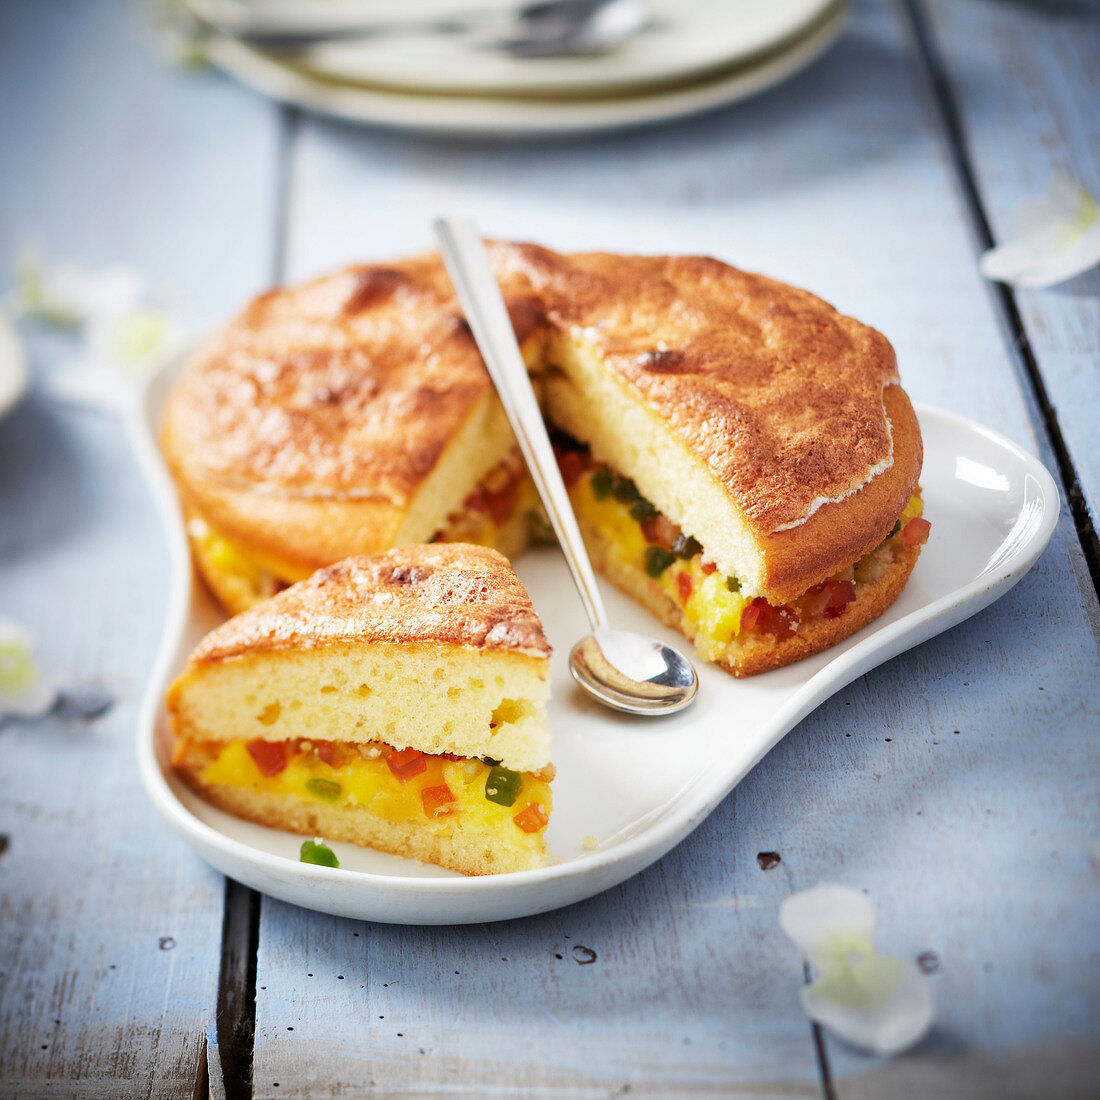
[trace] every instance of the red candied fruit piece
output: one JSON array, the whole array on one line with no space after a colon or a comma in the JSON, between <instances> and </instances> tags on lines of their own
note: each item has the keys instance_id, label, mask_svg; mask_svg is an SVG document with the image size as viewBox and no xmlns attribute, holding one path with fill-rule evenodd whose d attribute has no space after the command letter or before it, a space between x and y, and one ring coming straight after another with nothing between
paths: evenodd
<instances>
[{"instance_id":1,"label":"red candied fruit piece","mask_svg":"<svg viewBox=\"0 0 1100 1100\"><path fill-rule=\"evenodd\" d=\"M517 483L513 481L507 484L495 492L486 494L485 509L495 524L501 526L509 519L512 513Z\"/></svg>"},{"instance_id":2,"label":"red candied fruit piece","mask_svg":"<svg viewBox=\"0 0 1100 1100\"><path fill-rule=\"evenodd\" d=\"M314 749L318 757L325 763L334 768L342 767L346 761L344 750L332 742L324 740L313 742Z\"/></svg>"},{"instance_id":3,"label":"red candied fruit piece","mask_svg":"<svg viewBox=\"0 0 1100 1100\"><path fill-rule=\"evenodd\" d=\"M567 488L572 490L585 471L585 461L581 453L577 451L563 451L558 454L558 463L562 478Z\"/></svg>"},{"instance_id":4,"label":"red candied fruit piece","mask_svg":"<svg viewBox=\"0 0 1100 1100\"><path fill-rule=\"evenodd\" d=\"M470 511L480 514L487 514L496 522L501 522L497 519L502 507L502 503L500 499L501 493L491 493L480 487L473 491L467 499L466 506Z\"/></svg>"},{"instance_id":5,"label":"red candied fruit piece","mask_svg":"<svg viewBox=\"0 0 1100 1100\"><path fill-rule=\"evenodd\" d=\"M643 535L649 543L661 545L670 548L679 533L679 528L663 514L658 513L641 521L641 527Z\"/></svg>"},{"instance_id":6,"label":"red candied fruit piece","mask_svg":"<svg viewBox=\"0 0 1100 1100\"><path fill-rule=\"evenodd\" d=\"M266 777L272 777L279 774L286 768L288 759L286 746L284 742L274 742L261 739L256 739L247 743L246 748L261 774Z\"/></svg>"},{"instance_id":7,"label":"red candied fruit piece","mask_svg":"<svg viewBox=\"0 0 1100 1100\"><path fill-rule=\"evenodd\" d=\"M677 587L682 602L686 603L689 599L692 593L693 584L690 576L684 572L679 572L676 579Z\"/></svg>"},{"instance_id":8,"label":"red candied fruit piece","mask_svg":"<svg viewBox=\"0 0 1100 1100\"><path fill-rule=\"evenodd\" d=\"M706 575L714 574L717 570L717 564L713 562L703 562L701 565L701 571Z\"/></svg>"},{"instance_id":9,"label":"red candied fruit piece","mask_svg":"<svg viewBox=\"0 0 1100 1100\"><path fill-rule=\"evenodd\" d=\"M419 750L410 748L391 751L386 757L386 762L392 773L400 782L404 783L425 771L427 766L424 754Z\"/></svg>"},{"instance_id":10,"label":"red candied fruit piece","mask_svg":"<svg viewBox=\"0 0 1100 1100\"><path fill-rule=\"evenodd\" d=\"M422 790L421 795L424 811L427 817L434 818L445 816L454 812L454 806L455 796L445 783L437 786L427 787Z\"/></svg>"},{"instance_id":11,"label":"red candied fruit piece","mask_svg":"<svg viewBox=\"0 0 1100 1100\"><path fill-rule=\"evenodd\" d=\"M766 602L761 598L757 598L750 602L748 606L743 609L741 620L741 629L747 632L755 630L758 626L763 616L763 608L766 607Z\"/></svg>"},{"instance_id":12,"label":"red candied fruit piece","mask_svg":"<svg viewBox=\"0 0 1100 1100\"><path fill-rule=\"evenodd\" d=\"M931 526L930 522L922 518L917 517L910 520L901 531L902 540L911 546L920 546L927 542Z\"/></svg>"},{"instance_id":13,"label":"red candied fruit piece","mask_svg":"<svg viewBox=\"0 0 1100 1100\"><path fill-rule=\"evenodd\" d=\"M843 614L849 604L855 600L856 596L854 584L851 580L829 582L829 599L824 611L824 618L835 618Z\"/></svg>"},{"instance_id":14,"label":"red candied fruit piece","mask_svg":"<svg viewBox=\"0 0 1100 1100\"><path fill-rule=\"evenodd\" d=\"M770 604L762 597L756 597L742 613L742 630L754 630L758 633L774 635L778 641L793 635L800 620L798 613L792 608L786 605L775 607Z\"/></svg>"},{"instance_id":15,"label":"red candied fruit piece","mask_svg":"<svg viewBox=\"0 0 1100 1100\"><path fill-rule=\"evenodd\" d=\"M527 833L535 833L545 828L549 821L549 817L540 803L529 803L520 813L514 816L513 820L517 827Z\"/></svg>"}]
</instances>

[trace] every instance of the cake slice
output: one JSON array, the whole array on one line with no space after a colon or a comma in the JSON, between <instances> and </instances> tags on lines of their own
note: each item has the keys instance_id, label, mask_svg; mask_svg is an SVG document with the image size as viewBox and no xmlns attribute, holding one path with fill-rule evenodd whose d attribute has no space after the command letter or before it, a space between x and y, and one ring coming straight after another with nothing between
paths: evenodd
<instances>
[{"instance_id":1,"label":"cake slice","mask_svg":"<svg viewBox=\"0 0 1100 1100\"><path fill-rule=\"evenodd\" d=\"M520 870L546 863L544 836L551 808L550 735L544 710L549 691L549 646L527 593L504 556L489 548L456 543L406 546L338 562L228 621L201 641L166 697L175 740L173 767L194 790L224 810L267 826L367 846L473 875Z\"/></svg>"},{"instance_id":2,"label":"cake slice","mask_svg":"<svg viewBox=\"0 0 1100 1100\"><path fill-rule=\"evenodd\" d=\"M563 431L558 448L582 531L596 565L617 585L694 641L699 652L739 677L781 666L833 645L882 613L903 590L928 532L919 491L923 444L914 410L901 386L894 351L884 336L804 290L703 257L616 256L603 253L560 255L533 245L498 243L491 251L501 285L540 301L544 315L538 346L528 337L526 353L549 421Z\"/></svg>"}]
</instances>

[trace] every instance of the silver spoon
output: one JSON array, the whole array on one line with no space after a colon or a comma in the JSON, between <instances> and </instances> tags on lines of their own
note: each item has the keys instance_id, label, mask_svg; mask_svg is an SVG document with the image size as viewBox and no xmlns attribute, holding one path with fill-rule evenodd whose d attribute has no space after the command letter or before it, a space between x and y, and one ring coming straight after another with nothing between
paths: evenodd
<instances>
[{"instance_id":1,"label":"silver spoon","mask_svg":"<svg viewBox=\"0 0 1100 1100\"><path fill-rule=\"evenodd\" d=\"M498 34L483 45L521 57L578 56L609 51L642 30L651 22L643 0L533 0L512 11L474 10L443 17L403 21L381 21L358 12L326 13L322 21L310 23L299 16L284 17L258 16L246 10L228 18L224 9L212 7L201 0L190 0L195 15L226 33L264 49L291 51L338 39L416 34L451 35L489 29Z\"/></svg>"},{"instance_id":2,"label":"silver spoon","mask_svg":"<svg viewBox=\"0 0 1100 1100\"><path fill-rule=\"evenodd\" d=\"M642 635L612 629L595 579L498 284L492 272L484 246L472 223L464 220L438 219L434 226L443 260L563 552L593 631L572 648L569 667L575 680L597 700L616 709L638 715L669 714L690 705L699 686L693 666L678 650Z\"/></svg>"}]
</instances>

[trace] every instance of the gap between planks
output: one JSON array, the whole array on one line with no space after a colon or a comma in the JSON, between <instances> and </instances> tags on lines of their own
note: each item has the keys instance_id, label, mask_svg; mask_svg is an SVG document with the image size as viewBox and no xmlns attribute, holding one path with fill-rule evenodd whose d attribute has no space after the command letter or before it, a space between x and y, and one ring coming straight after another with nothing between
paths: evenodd
<instances>
[{"instance_id":1,"label":"gap between planks","mask_svg":"<svg viewBox=\"0 0 1100 1100\"><path fill-rule=\"evenodd\" d=\"M225 1100L250 1100L252 1093L252 1074L256 1008L256 981L261 898L258 892L226 878L221 963L219 976L216 1015L217 1056L221 1071ZM204 1063L199 1070L200 1077L206 1073Z\"/></svg>"},{"instance_id":2,"label":"gap between planks","mask_svg":"<svg viewBox=\"0 0 1100 1100\"><path fill-rule=\"evenodd\" d=\"M1022 381L1021 389L1035 426L1039 443L1056 465L1095 592L1100 598L1100 545L1075 468L1023 322L1013 290L1005 284L989 283L990 289L1002 324L1009 334L1010 357ZM956 95L921 0L902 0L916 47L916 53L936 109L952 167L962 194L976 242L982 252L995 245L989 219L980 195Z\"/></svg>"}]
</instances>

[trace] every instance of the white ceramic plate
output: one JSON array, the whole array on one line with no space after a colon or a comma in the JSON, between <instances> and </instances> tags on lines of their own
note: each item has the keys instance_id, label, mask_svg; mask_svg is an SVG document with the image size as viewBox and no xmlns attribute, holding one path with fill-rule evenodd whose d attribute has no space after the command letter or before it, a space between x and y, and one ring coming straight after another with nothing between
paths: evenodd
<instances>
[{"instance_id":1,"label":"white ceramic plate","mask_svg":"<svg viewBox=\"0 0 1100 1100\"><path fill-rule=\"evenodd\" d=\"M837 4L806 34L790 41L783 49L741 66L696 82L635 94L590 98L568 97L544 99L483 95L418 94L381 87L325 79L275 60L269 55L228 36L215 36L206 47L210 60L235 78L277 99L353 121L415 131L474 137L570 135L640 125L682 117L742 100L784 80L809 65L829 47L838 36L846 20L846 5Z\"/></svg>"},{"instance_id":2,"label":"white ceramic plate","mask_svg":"<svg viewBox=\"0 0 1100 1100\"><path fill-rule=\"evenodd\" d=\"M1004 437L958 416L923 406L918 410L925 444L924 513L932 522L932 536L902 596L886 614L834 648L790 667L741 681L699 661L700 691L694 707L667 719L633 719L602 709L582 695L569 678L566 659L572 642L587 629L563 560L555 550L530 551L515 562L554 646L550 716L557 773L548 842L557 861L545 869L470 879L415 862L334 842L342 866L337 871L298 862L302 837L253 825L212 808L175 779L167 765L170 738L162 701L166 684L181 668L192 645L221 618L192 579L187 545L172 487L153 442L162 401L176 369L172 366L155 379L132 423L134 441L166 527L173 557L171 601L162 647L141 715L139 730L140 772L151 799L176 831L212 866L255 889L314 910L363 919L408 924L473 923L528 915L573 903L620 883L658 859L696 827L769 749L818 704L866 671L976 613L1018 582L1046 545L1057 521L1060 498L1043 465ZM608 609L616 625L686 644L626 598L604 585ZM585 849L588 836L599 841L596 850Z\"/></svg>"},{"instance_id":3,"label":"white ceramic plate","mask_svg":"<svg viewBox=\"0 0 1100 1100\"><path fill-rule=\"evenodd\" d=\"M835 0L695 0L647 0L654 24L612 51L593 56L520 59L484 46L501 35L493 28L463 36L431 34L352 38L320 43L295 55L299 65L309 71L332 79L378 85L416 92L547 95L604 93L698 79L778 50L806 33L838 5ZM419 7L401 11L397 18L419 17ZM498 0L497 7L513 11L516 0ZM438 4L427 4L424 17L440 10Z\"/></svg>"}]
</instances>

